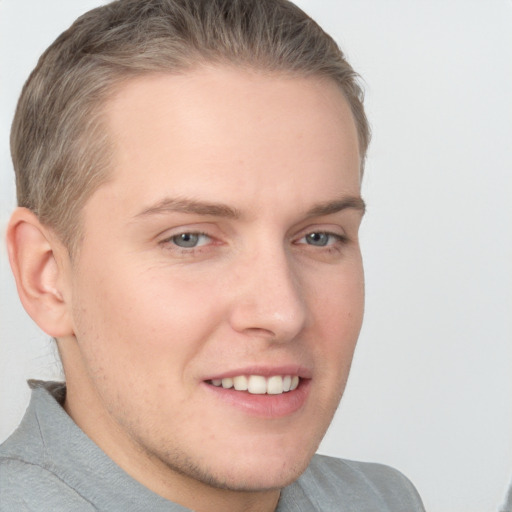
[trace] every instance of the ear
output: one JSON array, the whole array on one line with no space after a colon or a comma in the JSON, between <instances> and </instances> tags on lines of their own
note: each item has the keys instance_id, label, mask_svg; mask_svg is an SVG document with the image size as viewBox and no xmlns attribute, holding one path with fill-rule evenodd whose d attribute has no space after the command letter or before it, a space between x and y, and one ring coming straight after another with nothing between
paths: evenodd
<instances>
[{"instance_id":1,"label":"ear","mask_svg":"<svg viewBox=\"0 0 512 512\"><path fill-rule=\"evenodd\" d=\"M12 215L7 228L7 245L10 263L14 275L19 296L26 311L44 332L55 338L63 337L73 333L70 311L70 304L66 301L70 267L69 256L67 250L47 227L43 226L35 214L26 208L17 208Z\"/></svg>"}]
</instances>

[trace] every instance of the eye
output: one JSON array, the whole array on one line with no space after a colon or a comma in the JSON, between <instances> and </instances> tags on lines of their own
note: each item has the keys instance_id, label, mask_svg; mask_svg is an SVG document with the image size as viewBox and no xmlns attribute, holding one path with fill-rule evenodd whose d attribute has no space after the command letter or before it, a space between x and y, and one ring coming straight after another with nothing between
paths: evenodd
<instances>
[{"instance_id":1,"label":"eye","mask_svg":"<svg viewBox=\"0 0 512 512\"><path fill-rule=\"evenodd\" d=\"M309 233L299 240L299 242L318 247L324 247L332 245L343 241L344 237L340 235L332 233L324 232L313 232Z\"/></svg>"},{"instance_id":2,"label":"eye","mask_svg":"<svg viewBox=\"0 0 512 512\"><path fill-rule=\"evenodd\" d=\"M170 242L181 248L193 248L201 246L206 244L210 242L210 237L203 233L185 232L171 237L167 240Z\"/></svg>"}]
</instances>

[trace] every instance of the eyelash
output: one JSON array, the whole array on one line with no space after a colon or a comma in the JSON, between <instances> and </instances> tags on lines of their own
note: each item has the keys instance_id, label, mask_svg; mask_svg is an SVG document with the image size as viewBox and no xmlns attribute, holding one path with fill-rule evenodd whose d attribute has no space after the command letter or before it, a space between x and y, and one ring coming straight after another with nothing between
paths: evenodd
<instances>
[{"instance_id":1,"label":"eyelash","mask_svg":"<svg viewBox=\"0 0 512 512\"><path fill-rule=\"evenodd\" d=\"M193 246L189 247L183 246L179 246L176 242L177 239L186 235L194 237L205 237L212 241L214 239L206 233L202 232L189 231L185 231L171 236L165 239L160 242L161 245L176 251L180 251L184 254L193 254L201 250L205 246L211 245L207 243Z\"/></svg>"},{"instance_id":2,"label":"eyelash","mask_svg":"<svg viewBox=\"0 0 512 512\"><path fill-rule=\"evenodd\" d=\"M336 233L325 231L312 231L307 233L299 239L299 241L305 239L314 235L326 236L335 240L330 244L326 243L325 245L321 245L309 244L305 243L305 245L308 245L312 247L317 247L327 249L337 249L339 245L344 245L348 242L348 238L344 235Z\"/></svg>"},{"instance_id":3,"label":"eyelash","mask_svg":"<svg viewBox=\"0 0 512 512\"><path fill-rule=\"evenodd\" d=\"M215 239L207 233L198 231L184 231L168 237L158 243L169 250L177 252L185 256L193 256L198 253L209 250L212 245L220 245L219 243L215 243ZM305 234L294 242L294 245L304 245L310 248L322 250L329 253L336 252L340 252L344 246L348 244L349 240L347 236L337 233L319 230L317 231L311 231ZM180 237L188 236L191 237L205 237L210 241L189 247L179 246L175 241ZM313 235L325 236L330 237L325 245L316 245L301 241Z\"/></svg>"}]
</instances>

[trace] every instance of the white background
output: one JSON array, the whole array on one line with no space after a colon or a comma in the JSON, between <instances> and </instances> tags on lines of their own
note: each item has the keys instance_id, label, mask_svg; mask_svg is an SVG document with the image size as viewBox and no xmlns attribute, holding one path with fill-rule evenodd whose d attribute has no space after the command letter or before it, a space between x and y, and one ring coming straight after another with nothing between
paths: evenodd
<instances>
[{"instance_id":1,"label":"white background","mask_svg":"<svg viewBox=\"0 0 512 512\"><path fill-rule=\"evenodd\" d=\"M335 37L365 81L368 114L374 131L363 190L369 208L362 230L367 280L366 317L349 384L337 417L320 450L341 457L384 462L400 469L415 482L429 512L497 512L512 474L512 2L508 0L321 0L304 0L297 2ZM40 53L80 13L98 4L99 0L0 0L0 231L3 236L7 219L14 205L14 182L8 148L8 133L17 94ZM47 336L36 329L19 305L3 245L0 251L0 441L18 424L28 401L27 377L58 377L60 371Z\"/></svg>"}]
</instances>

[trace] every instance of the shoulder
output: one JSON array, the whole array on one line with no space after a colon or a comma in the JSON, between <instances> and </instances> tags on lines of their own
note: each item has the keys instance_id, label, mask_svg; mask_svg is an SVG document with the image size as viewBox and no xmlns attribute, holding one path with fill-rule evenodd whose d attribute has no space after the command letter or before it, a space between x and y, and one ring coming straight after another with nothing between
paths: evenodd
<instances>
[{"instance_id":1,"label":"shoulder","mask_svg":"<svg viewBox=\"0 0 512 512\"><path fill-rule=\"evenodd\" d=\"M508 489L507 495L505 499L505 502L501 505L500 512L512 512L512 481Z\"/></svg>"},{"instance_id":2,"label":"shoulder","mask_svg":"<svg viewBox=\"0 0 512 512\"><path fill-rule=\"evenodd\" d=\"M324 456L316 455L312 460L307 470L300 478L298 482L310 499L316 503L320 510L331 510L330 503L335 511L335 505L343 502L347 509L356 511L365 510L404 512L424 511L421 499L411 482L400 472L387 466L379 464L353 461Z\"/></svg>"},{"instance_id":3,"label":"shoulder","mask_svg":"<svg viewBox=\"0 0 512 512\"><path fill-rule=\"evenodd\" d=\"M62 512L72 510L83 512L91 512L95 509L57 476L49 470L35 464L8 455L0 456L0 512Z\"/></svg>"},{"instance_id":4,"label":"shoulder","mask_svg":"<svg viewBox=\"0 0 512 512\"><path fill-rule=\"evenodd\" d=\"M64 472L58 473L51 455L48 451L48 444L50 440L43 434L44 426L40 420L40 408L47 415L52 416L52 407L56 409L58 405L50 395L46 396L46 391L39 389L33 391L31 402L20 425L0 447L0 512L61 512L70 510L84 512L89 512L95 509L67 483L63 481Z\"/></svg>"}]
</instances>

